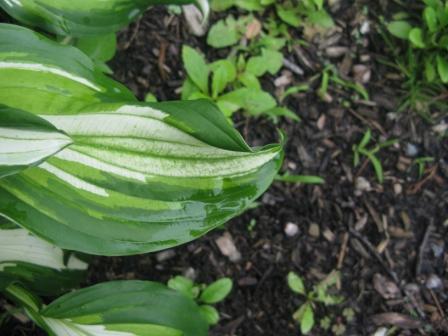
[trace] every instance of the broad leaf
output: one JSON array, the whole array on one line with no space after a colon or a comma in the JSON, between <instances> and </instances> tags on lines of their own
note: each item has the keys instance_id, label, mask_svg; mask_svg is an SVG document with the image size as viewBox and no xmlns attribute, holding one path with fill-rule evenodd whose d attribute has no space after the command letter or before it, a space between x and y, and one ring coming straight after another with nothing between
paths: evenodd
<instances>
[{"instance_id":1,"label":"broad leaf","mask_svg":"<svg viewBox=\"0 0 448 336\"><path fill-rule=\"evenodd\" d=\"M151 5L181 4L196 3L207 17L209 9L207 0L106 0L78 0L74 1L58 0L0 0L0 7L2 8L17 20L27 25L41 28L50 32L62 35L76 36L95 35L102 35L117 31L136 19Z\"/></svg>"},{"instance_id":2,"label":"broad leaf","mask_svg":"<svg viewBox=\"0 0 448 336\"><path fill-rule=\"evenodd\" d=\"M37 165L62 149L72 143L71 139L66 135L58 130L52 125L45 120L33 114L0 105L0 178L14 174L32 165Z\"/></svg>"},{"instance_id":3,"label":"broad leaf","mask_svg":"<svg viewBox=\"0 0 448 336\"><path fill-rule=\"evenodd\" d=\"M88 265L73 255L68 258L67 262L64 261L64 252L60 249L39 238L33 236L27 231L23 229L10 229L8 230L0 230L0 278L9 279L8 283L13 282L18 282L38 294L45 295L57 295L76 287L82 280Z\"/></svg>"},{"instance_id":4,"label":"broad leaf","mask_svg":"<svg viewBox=\"0 0 448 336\"><path fill-rule=\"evenodd\" d=\"M8 25L0 25L0 41L9 33L9 44L0 44L0 64L8 64L5 68L0 67L0 102L37 114L71 137L74 143L40 165L0 180L0 213L36 234L64 249L104 255L126 255L160 250L190 241L221 225L247 208L271 183L281 163L283 149L277 144L254 150L250 149L217 108L207 101L156 103L137 103L128 97L127 91L92 68L83 67L73 59L72 50L82 62L84 55L69 47L60 47L70 68L56 62L48 52L54 45L30 31ZM14 59L22 49L23 35L29 37L27 67Z\"/></svg>"},{"instance_id":5,"label":"broad leaf","mask_svg":"<svg viewBox=\"0 0 448 336\"><path fill-rule=\"evenodd\" d=\"M146 281L116 281L97 285L67 294L53 302L41 311L40 315L44 323L43 327L49 331L53 332L55 336L97 336L207 336L207 324L194 301L177 292L157 283Z\"/></svg>"}]
</instances>

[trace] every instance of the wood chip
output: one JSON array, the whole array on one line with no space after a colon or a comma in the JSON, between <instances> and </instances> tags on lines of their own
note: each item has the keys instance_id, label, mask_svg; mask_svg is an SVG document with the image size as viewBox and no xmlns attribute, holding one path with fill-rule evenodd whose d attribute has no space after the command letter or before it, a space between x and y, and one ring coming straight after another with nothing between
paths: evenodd
<instances>
[{"instance_id":1,"label":"wood chip","mask_svg":"<svg viewBox=\"0 0 448 336\"><path fill-rule=\"evenodd\" d=\"M407 329L417 329L421 327L421 323L417 320L416 320L409 316L398 313L392 312L377 314L372 316L371 319L373 323L379 326L387 325L391 325L396 326L400 328Z\"/></svg>"}]
</instances>

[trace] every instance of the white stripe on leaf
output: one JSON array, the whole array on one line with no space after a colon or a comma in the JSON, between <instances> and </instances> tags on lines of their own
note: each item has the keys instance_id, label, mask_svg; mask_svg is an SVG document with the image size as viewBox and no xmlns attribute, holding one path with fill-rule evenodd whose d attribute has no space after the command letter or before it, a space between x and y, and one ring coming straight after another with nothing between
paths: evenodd
<instances>
[{"instance_id":1,"label":"white stripe on leaf","mask_svg":"<svg viewBox=\"0 0 448 336\"><path fill-rule=\"evenodd\" d=\"M16 262L24 262L61 271L62 270L86 270L88 265L72 255L66 265L64 264L63 251L59 248L41 239L30 234L27 230L21 229L14 229L10 230L0 230L0 268L7 266L12 266Z\"/></svg>"}]
</instances>

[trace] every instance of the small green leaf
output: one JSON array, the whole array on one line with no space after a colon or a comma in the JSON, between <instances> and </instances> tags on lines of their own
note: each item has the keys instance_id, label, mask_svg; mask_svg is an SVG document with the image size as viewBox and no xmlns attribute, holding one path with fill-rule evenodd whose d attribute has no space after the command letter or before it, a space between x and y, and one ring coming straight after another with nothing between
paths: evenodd
<instances>
[{"instance_id":1,"label":"small green leaf","mask_svg":"<svg viewBox=\"0 0 448 336\"><path fill-rule=\"evenodd\" d=\"M327 29L331 28L334 26L334 22L332 18L328 13L327 11L323 10L318 10L320 11L315 11L310 13L308 16L308 21L313 24L316 25L320 26Z\"/></svg>"},{"instance_id":2,"label":"small green leaf","mask_svg":"<svg viewBox=\"0 0 448 336\"><path fill-rule=\"evenodd\" d=\"M287 277L288 285L293 292L303 295L306 295L306 291L304 283L301 277L295 273L294 272L290 272Z\"/></svg>"},{"instance_id":3,"label":"small green leaf","mask_svg":"<svg viewBox=\"0 0 448 336\"><path fill-rule=\"evenodd\" d=\"M320 10L322 9L324 4L324 0L313 0L318 9Z\"/></svg>"},{"instance_id":4,"label":"small green leaf","mask_svg":"<svg viewBox=\"0 0 448 336\"><path fill-rule=\"evenodd\" d=\"M261 85L258 79L255 75L251 73L246 71L247 72L242 73L238 78L239 81L247 88L259 90L261 90Z\"/></svg>"},{"instance_id":5,"label":"small green leaf","mask_svg":"<svg viewBox=\"0 0 448 336\"><path fill-rule=\"evenodd\" d=\"M447 56L443 56L439 54L437 57L437 69L440 77L443 83L448 83L448 63Z\"/></svg>"},{"instance_id":6,"label":"small green leaf","mask_svg":"<svg viewBox=\"0 0 448 336\"><path fill-rule=\"evenodd\" d=\"M203 305L199 307L200 312L204 319L207 321L208 325L212 326L217 324L218 323L220 318L219 313L215 307L208 305Z\"/></svg>"},{"instance_id":7,"label":"small green leaf","mask_svg":"<svg viewBox=\"0 0 448 336\"><path fill-rule=\"evenodd\" d=\"M273 122L277 122L279 117L285 117L298 122L300 121L300 119L294 112L287 108L283 107L275 107L271 109L264 112L262 113L270 117L275 121Z\"/></svg>"},{"instance_id":8,"label":"small green leaf","mask_svg":"<svg viewBox=\"0 0 448 336\"><path fill-rule=\"evenodd\" d=\"M396 37L402 39L408 39L410 31L412 30L412 26L406 21L393 21L387 25L387 28L390 33Z\"/></svg>"},{"instance_id":9,"label":"small green leaf","mask_svg":"<svg viewBox=\"0 0 448 336\"><path fill-rule=\"evenodd\" d=\"M427 81L430 82L434 82L437 76L436 67L434 63L434 59L429 57L428 56L425 60L425 76Z\"/></svg>"},{"instance_id":10,"label":"small green leaf","mask_svg":"<svg viewBox=\"0 0 448 336\"><path fill-rule=\"evenodd\" d=\"M228 84L233 82L236 78L236 69L235 64L228 60L220 60L211 64L212 74L213 72L212 81L212 94L213 98L217 98L219 94L223 92L226 88Z\"/></svg>"},{"instance_id":11,"label":"small green leaf","mask_svg":"<svg viewBox=\"0 0 448 336\"><path fill-rule=\"evenodd\" d=\"M253 115L259 115L266 111L276 107L277 104L275 100L269 93L259 90L251 89L247 88L243 88L231 92L222 96L218 98L218 103L223 103L227 105L227 108L232 109L235 111L239 109L245 109L249 113Z\"/></svg>"},{"instance_id":12,"label":"small green leaf","mask_svg":"<svg viewBox=\"0 0 448 336\"><path fill-rule=\"evenodd\" d=\"M219 302L223 300L228 296L232 289L233 285L232 280L228 278L223 278L216 281L205 288L200 297L200 301L205 302L203 303L211 304Z\"/></svg>"},{"instance_id":13,"label":"small green leaf","mask_svg":"<svg viewBox=\"0 0 448 336\"><path fill-rule=\"evenodd\" d=\"M415 47L420 48L422 49L426 47L424 40L422 28L413 28L409 33L409 39Z\"/></svg>"},{"instance_id":14,"label":"small green leaf","mask_svg":"<svg viewBox=\"0 0 448 336\"><path fill-rule=\"evenodd\" d=\"M368 129L364 135L360 143L359 144L359 148L365 148L370 141L371 139L372 134L370 129Z\"/></svg>"},{"instance_id":15,"label":"small green leaf","mask_svg":"<svg viewBox=\"0 0 448 336\"><path fill-rule=\"evenodd\" d=\"M152 93L147 93L145 97L145 102L156 102L158 101L156 96Z\"/></svg>"},{"instance_id":16,"label":"small green leaf","mask_svg":"<svg viewBox=\"0 0 448 336\"><path fill-rule=\"evenodd\" d=\"M206 94L208 93L208 86L209 68L206 63L205 58L198 52L194 49L186 45L183 46L182 54L183 62L188 75L196 86L198 86L201 91Z\"/></svg>"},{"instance_id":17,"label":"small green leaf","mask_svg":"<svg viewBox=\"0 0 448 336\"><path fill-rule=\"evenodd\" d=\"M194 295L193 290L194 284L192 280L183 276L176 276L168 281L167 286L172 289L177 291L190 298L194 298Z\"/></svg>"},{"instance_id":18,"label":"small green leaf","mask_svg":"<svg viewBox=\"0 0 448 336\"><path fill-rule=\"evenodd\" d=\"M296 28L297 28L301 25L302 21L300 17L292 9L284 7L280 5L276 5L277 16L278 15L282 21Z\"/></svg>"},{"instance_id":19,"label":"small green leaf","mask_svg":"<svg viewBox=\"0 0 448 336\"><path fill-rule=\"evenodd\" d=\"M238 29L236 20L230 15L226 20L221 20L219 21L211 27L207 37L207 44L215 48L222 48L231 46L237 44L240 39L242 35Z\"/></svg>"},{"instance_id":20,"label":"small green leaf","mask_svg":"<svg viewBox=\"0 0 448 336\"><path fill-rule=\"evenodd\" d=\"M262 53L263 59L265 60L266 64L265 66L268 72L273 75L277 74L282 67L283 65L283 60L284 58L282 53L274 50L264 49L263 48Z\"/></svg>"},{"instance_id":21,"label":"small green leaf","mask_svg":"<svg viewBox=\"0 0 448 336\"><path fill-rule=\"evenodd\" d=\"M369 153L367 153L367 155L373 166L379 183L383 183L384 182L384 178L382 165L380 160L374 155Z\"/></svg>"},{"instance_id":22,"label":"small green leaf","mask_svg":"<svg viewBox=\"0 0 448 336\"><path fill-rule=\"evenodd\" d=\"M430 32L433 33L437 31L438 24L437 15L436 11L431 7L426 7L423 13L424 19L427 26Z\"/></svg>"},{"instance_id":23,"label":"small green leaf","mask_svg":"<svg viewBox=\"0 0 448 336\"><path fill-rule=\"evenodd\" d=\"M252 57L248 60L246 68L246 72L248 72L252 74L257 77L261 77L265 74L267 70L265 60L262 56L255 56L253 57Z\"/></svg>"},{"instance_id":24,"label":"small green leaf","mask_svg":"<svg viewBox=\"0 0 448 336\"><path fill-rule=\"evenodd\" d=\"M300 323L301 333L306 335L310 332L313 327L315 322L314 319L314 313L311 304L306 304L303 313Z\"/></svg>"}]
</instances>

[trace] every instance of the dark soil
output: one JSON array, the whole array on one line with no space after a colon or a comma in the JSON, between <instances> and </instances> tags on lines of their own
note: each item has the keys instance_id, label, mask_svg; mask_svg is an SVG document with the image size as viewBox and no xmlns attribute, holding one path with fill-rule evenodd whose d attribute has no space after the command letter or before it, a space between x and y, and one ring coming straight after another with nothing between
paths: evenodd
<instances>
[{"instance_id":1,"label":"dark soil","mask_svg":"<svg viewBox=\"0 0 448 336\"><path fill-rule=\"evenodd\" d=\"M316 306L316 322L328 315L332 322L347 327L340 335L371 335L381 326L393 325L401 327L394 335L448 335L448 188L448 141L433 132L432 126L414 113L395 113L400 93L400 81L392 81L391 70L374 61L384 51L380 39L372 34L360 36L353 33L365 19L360 17L363 6L347 6L336 12L341 36L334 45L350 48L350 56L328 59L317 41L304 51L315 64L315 70L308 69L303 77L294 75L294 83L300 83L316 74L325 62L330 61L349 77L352 64L364 64L372 71L371 79L366 85L372 99L368 102L351 100L352 93L339 89L329 89L333 102L324 102L313 92L289 97L285 103L303 119L300 123L283 120L276 126L267 119L236 115L236 125L251 145L265 144L276 140L276 128L284 130L288 138L284 170L295 174L320 175L327 183L318 186L275 183L260 200L259 206L231 221L226 226L192 243L162 253L122 258L95 258L86 285L114 279L140 279L166 282L170 277L180 274L193 275L198 282L208 283L224 276L231 277L235 283L233 293L219 307L222 317L220 324L212 330L211 335L272 335L285 336L301 334L291 316L304 300L292 294L286 283L287 272L294 271L304 277L309 289L333 270L341 270L341 281L338 294L344 296L344 303L336 306ZM111 65L115 77L132 89L139 98L152 91L160 100L179 99L178 90L185 77L180 56L181 44L188 44L202 50L210 61L226 55L207 47L204 38L196 38L189 34L183 19L172 16L162 9L152 9L137 23L133 24L119 35L119 51ZM379 154L384 169L385 183L377 184L373 168L367 162L354 169L352 145L358 143L368 127L372 129L375 138L399 139L398 144L381 150ZM221 254L216 242L225 232L229 232L242 256L241 261L234 263ZM40 335L10 320L0 331L1 335ZM412 162L414 157L435 157L421 178ZM299 234L289 238L283 230L288 222L298 224ZM355 310L355 318L350 322L341 314L345 306ZM332 335L336 333L316 327L310 335ZM290 61L300 65L300 60L295 52L285 54ZM273 78L267 78L264 84L274 94ZM343 108L342 102L350 100L352 106ZM443 118L435 116L435 126ZM362 181L370 185L362 189Z\"/></svg>"}]
</instances>

